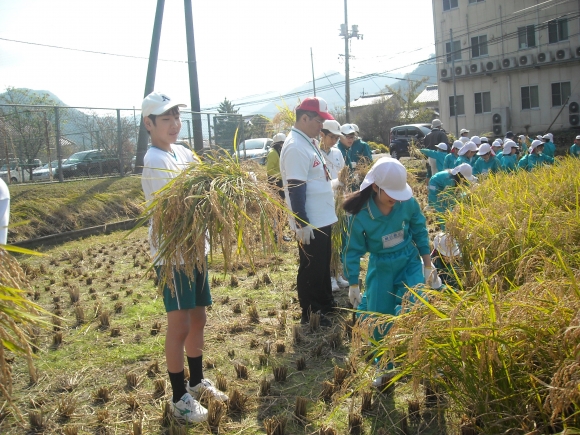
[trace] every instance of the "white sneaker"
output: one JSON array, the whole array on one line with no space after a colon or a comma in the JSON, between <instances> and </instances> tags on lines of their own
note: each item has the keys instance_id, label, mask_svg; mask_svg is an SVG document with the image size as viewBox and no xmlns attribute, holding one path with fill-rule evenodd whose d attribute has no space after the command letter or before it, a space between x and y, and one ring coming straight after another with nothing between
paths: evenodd
<instances>
[{"instance_id":1,"label":"white sneaker","mask_svg":"<svg viewBox=\"0 0 580 435\"><path fill-rule=\"evenodd\" d=\"M337 284L338 282L339 287L344 288L348 288L349 286L349 282L346 280L340 275L336 278Z\"/></svg>"},{"instance_id":2,"label":"white sneaker","mask_svg":"<svg viewBox=\"0 0 580 435\"><path fill-rule=\"evenodd\" d=\"M228 396L224 393L215 387L211 381L207 379L202 379L200 383L193 387L190 386L189 382L187 383L186 388L191 395L199 400L204 393L208 394L214 398L223 402L228 400Z\"/></svg>"},{"instance_id":3,"label":"white sneaker","mask_svg":"<svg viewBox=\"0 0 580 435\"><path fill-rule=\"evenodd\" d=\"M331 277L331 282L332 292L336 292L340 290L340 288L335 277Z\"/></svg>"},{"instance_id":4,"label":"white sneaker","mask_svg":"<svg viewBox=\"0 0 580 435\"><path fill-rule=\"evenodd\" d=\"M177 403L172 403L173 411L176 418L190 422L203 422L207 420L208 416L208 410L204 407L188 393L185 393Z\"/></svg>"}]
</instances>

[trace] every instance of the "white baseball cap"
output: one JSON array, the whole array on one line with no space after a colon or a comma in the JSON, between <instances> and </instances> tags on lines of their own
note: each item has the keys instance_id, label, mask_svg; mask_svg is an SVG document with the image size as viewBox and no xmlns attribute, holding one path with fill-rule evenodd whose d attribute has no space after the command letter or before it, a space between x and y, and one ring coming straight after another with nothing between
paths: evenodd
<instances>
[{"instance_id":1,"label":"white baseball cap","mask_svg":"<svg viewBox=\"0 0 580 435\"><path fill-rule=\"evenodd\" d=\"M462 163L451 170L452 175L456 175L459 173L461 173L465 179L466 179L470 182L476 181L478 179L472 175L472 166L467 163Z\"/></svg>"},{"instance_id":2,"label":"white baseball cap","mask_svg":"<svg viewBox=\"0 0 580 435\"><path fill-rule=\"evenodd\" d=\"M374 183L390 197L395 200L400 201L404 201L408 200L413 196L413 192L411 188L407 183L407 172L404 166L396 159L389 157L383 157L375 162L365 177L360 187L361 191L370 185Z\"/></svg>"},{"instance_id":3,"label":"white baseball cap","mask_svg":"<svg viewBox=\"0 0 580 435\"><path fill-rule=\"evenodd\" d=\"M340 124L335 120L325 120L322 128L323 130L327 130L332 134L340 136L342 133L341 134Z\"/></svg>"},{"instance_id":4,"label":"white baseball cap","mask_svg":"<svg viewBox=\"0 0 580 435\"><path fill-rule=\"evenodd\" d=\"M579 136L575 136L577 137L574 139L579 140L580 140L580 135L577 135Z\"/></svg>"},{"instance_id":5,"label":"white baseball cap","mask_svg":"<svg viewBox=\"0 0 580 435\"><path fill-rule=\"evenodd\" d=\"M479 136L472 136L470 140L472 142L477 145L479 145L481 144L481 140Z\"/></svg>"},{"instance_id":6,"label":"white baseball cap","mask_svg":"<svg viewBox=\"0 0 580 435\"><path fill-rule=\"evenodd\" d=\"M354 129L357 134L359 133L359 127L355 124L350 124L352 125Z\"/></svg>"},{"instance_id":7,"label":"white baseball cap","mask_svg":"<svg viewBox=\"0 0 580 435\"><path fill-rule=\"evenodd\" d=\"M496 148L498 148L502 147L502 143L498 140L497 139L491 144L492 148L498 147Z\"/></svg>"},{"instance_id":8,"label":"white baseball cap","mask_svg":"<svg viewBox=\"0 0 580 435\"><path fill-rule=\"evenodd\" d=\"M470 138L465 136L462 136L458 139L464 144L470 141Z\"/></svg>"},{"instance_id":9,"label":"white baseball cap","mask_svg":"<svg viewBox=\"0 0 580 435\"><path fill-rule=\"evenodd\" d=\"M514 148L518 148L517 144L513 141L511 140L507 140L503 146L503 153L504 155L508 155L511 154L511 149Z\"/></svg>"},{"instance_id":10,"label":"white baseball cap","mask_svg":"<svg viewBox=\"0 0 580 435\"><path fill-rule=\"evenodd\" d=\"M484 143L489 143L488 138L486 137L480 137L481 142Z\"/></svg>"},{"instance_id":11,"label":"white baseball cap","mask_svg":"<svg viewBox=\"0 0 580 435\"><path fill-rule=\"evenodd\" d=\"M352 124L343 124L340 128L340 130L341 134L346 136L346 135L354 133L356 133L356 132Z\"/></svg>"},{"instance_id":12,"label":"white baseball cap","mask_svg":"<svg viewBox=\"0 0 580 435\"><path fill-rule=\"evenodd\" d=\"M452 146L452 150L454 148L459 150L463 147L464 143L464 142L460 140L455 140Z\"/></svg>"},{"instance_id":13,"label":"white baseball cap","mask_svg":"<svg viewBox=\"0 0 580 435\"><path fill-rule=\"evenodd\" d=\"M283 133L278 133L272 138L274 143L284 142L286 139L286 135Z\"/></svg>"},{"instance_id":14,"label":"white baseball cap","mask_svg":"<svg viewBox=\"0 0 580 435\"><path fill-rule=\"evenodd\" d=\"M447 257L455 257L459 255L460 251L457 242L449 235L445 233L441 232L436 234L434 238L433 243L434 248L441 254Z\"/></svg>"},{"instance_id":15,"label":"white baseball cap","mask_svg":"<svg viewBox=\"0 0 580 435\"><path fill-rule=\"evenodd\" d=\"M531 144L530 148L529 149L530 152L534 150L539 146L543 146L544 144L544 142L540 140L534 140Z\"/></svg>"},{"instance_id":16,"label":"white baseball cap","mask_svg":"<svg viewBox=\"0 0 580 435\"><path fill-rule=\"evenodd\" d=\"M172 101L167 95L160 93L156 92L152 92L143 99L142 106L142 114L143 118L144 118L150 115L154 115L158 116L166 112L170 109L174 107L186 107L188 106L184 103Z\"/></svg>"},{"instance_id":17,"label":"white baseball cap","mask_svg":"<svg viewBox=\"0 0 580 435\"><path fill-rule=\"evenodd\" d=\"M491 146L487 143L483 143L479 148L477 154L481 156L489 153L490 151L491 153Z\"/></svg>"},{"instance_id":18,"label":"white baseball cap","mask_svg":"<svg viewBox=\"0 0 580 435\"><path fill-rule=\"evenodd\" d=\"M469 141L459 150L458 154L460 155L464 155L469 151L477 151L478 149L476 144L470 141Z\"/></svg>"},{"instance_id":19,"label":"white baseball cap","mask_svg":"<svg viewBox=\"0 0 580 435\"><path fill-rule=\"evenodd\" d=\"M469 133L469 130L468 130L464 128L465 129L461 129L460 132L460 134L467 133Z\"/></svg>"},{"instance_id":20,"label":"white baseball cap","mask_svg":"<svg viewBox=\"0 0 580 435\"><path fill-rule=\"evenodd\" d=\"M448 151L446 150L448 150L448 146L447 144L442 142L435 146L438 148L442 150Z\"/></svg>"}]
</instances>

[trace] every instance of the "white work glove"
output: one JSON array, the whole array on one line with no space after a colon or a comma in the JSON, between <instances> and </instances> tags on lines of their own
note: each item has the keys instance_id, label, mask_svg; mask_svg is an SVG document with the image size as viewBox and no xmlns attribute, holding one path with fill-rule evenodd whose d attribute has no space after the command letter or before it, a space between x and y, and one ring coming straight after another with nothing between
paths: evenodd
<instances>
[{"instance_id":1,"label":"white work glove","mask_svg":"<svg viewBox=\"0 0 580 435\"><path fill-rule=\"evenodd\" d=\"M362 300L360 290L358 285L350 285L349 288L349 299L354 309L357 309Z\"/></svg>"},{"instance_id":2,"label":"white work glove","mask_svg":"<svg viewBox=\"0 0 580 435\"><path fill-rule=\"evenodd\" d=\"M331 184L332 190L336 190L339 186L340 187L345 185L337 178L331 180Z\"/></svg>"},{"instance_id":3,"label":"white work glove","mask_svg":"<svg viewBox=\"0 0 580 435\"><path fill-rule=\"evenodd\" d=\"M255 173L253 172L248 172L248 176L253 182L257 182L257 177Z\"/></svg>"},{"instance_id":4,"label":"white work glove","mask_svg":"<svg viewBox=\"0 0 580 435\"><path fill-rule=\"evenodd\" d=\"M313 228L307 225L303 226L305 227L300 228L296 228L295 232L296 236L296 239L301 243L307 245L309 245L311 240L315 238L314 235Z\"/></svg>"},{"instance_id":5,"label":"white work glove","mask_svg":"<svg viewBox=\"0 0 580 435\"><path fill-rule=\"evenodd\" d=\"M442 285L442 283L435 268L432 267L432 266L428 266L423 268L424 277L425 281L425 284L434 289L439 289Z\"/></svg>"}]
</instances>

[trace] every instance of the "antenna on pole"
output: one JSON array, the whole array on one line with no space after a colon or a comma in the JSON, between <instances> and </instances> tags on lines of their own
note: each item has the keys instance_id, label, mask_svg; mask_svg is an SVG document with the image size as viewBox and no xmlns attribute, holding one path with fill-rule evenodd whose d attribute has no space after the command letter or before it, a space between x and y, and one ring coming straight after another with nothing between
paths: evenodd
<instances>
[{"instance_id":1,"label":"antenna on pole","mask_svg":"<svg viewBox=\"0 0 580 435\"><path fill-rule=\"evenodd\" d=\"M315 80L314 71L313 60L312 47L310 47L311 61L312 74L313 88L314 97L316 97L316 91Z\"/></svg>"}]
</instances>

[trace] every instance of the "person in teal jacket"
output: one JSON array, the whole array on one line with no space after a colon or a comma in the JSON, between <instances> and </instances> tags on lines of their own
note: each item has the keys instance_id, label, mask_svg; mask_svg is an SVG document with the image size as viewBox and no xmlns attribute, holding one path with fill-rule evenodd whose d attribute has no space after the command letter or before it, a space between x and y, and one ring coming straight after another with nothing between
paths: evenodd
<instances>
[{"instance_id":1,"label":"person in teal jacket","mask_svg":"<svg viewBox=\"0 0 580 435\"><path fill-rule=\"evenodd\" d=\"M498 172L501 169L499 161L496 157L492 155L491 147L488 143L484 143L478 148L477 154L479 157L473 165L473 175L492 173Z\"/></svg>"},{"instance_id":2,"label":"person in teal jacket","mask_svg":"<svg viewBox=\"0 0 580 435\"><path fill-rule=\"evenodd\" d=\"M357 154L357 150L363 150L358 154L370 160L368 161L372 163L372 151L370 147L367 142L363 141L360 136L359 127L355 124L351 124L355 132L355 139L351 148L353 148Z\"/></svg>"},{"instance_id":3,"label":"person in teal jacket","mask_svg":"<svg viewBox=\"0 0 580 435\"><path fill-rule=\"evenodd\" d=\"M356 166L362 159L366 159L368 163L372 162L372 153L368 144L367 143L356 139L356 132L352 124L343 124L341 127L342 136L338 142L337 147L343 155L346 166L348 166L352 169L356 168Z\"/></svg>"},{"instance_id":4,"label":"person in teal jacket","mask_svg":"<svg viewBox=\"0 0 580 435\"><path fill-rule=\"evenodd\" d=\"M530 171L536 167L541 166L547 164L554 164L554 159L550 157L543 154L544 143L539 140L534 140L531 145L529 149L529 153L521 159L518 163L518 167L525 170Z\"/></svg>"},{"instance_id":5,"label":"person in teal jacket","mask_svg":"<svg viewBox=\"0 0 580 435\"><path fill-rule=\"evenodd\" d=\"M351 215L346 246L344 252L344 276L350 281L349 296L351 303L357 310L395 315L400 314L402 299L409 287L425 284L425 277L434 277L434 271L430 256L430 246L425 217L407 182L407 173L405 168L398 160L388 157L383 157L376 162L366 176L358 191L349 195L343 205L344 210ZM358 286L360 270L360 258L368 252L370 253L366 280L366 290L362 298ZM375 338L379 339L387 330L375 331Z\"/></svg>"},{"instance_id":6,"label":"person in teal jacket","mask_svg":"<svg viewBox=\"0 0 580 435\"><path fill-rule=\"evenodd\" d=\"M550 133L548 133L541 137L544 142L544 148L542 153L546 156L550 157L553 159L555 155L556 147L554 143L553 142L553 135Z\"/></svg>"},{"instance_id":7,"label":"person in teal jacket","mask_svg":"<svg viewBox=\"0 0 580 435\"><path fill-rule=\"evenodd\" d=\"M436 163L437 171L441 171L444 169L444 165L445 159L448 153L447 154L448 145L442 142L436 145L437 150L423 149L418 150L426 156L435 159Z\"/></svg>"},{"instance_id":8,"label":"person in teal jacket","mask_svg":"<svg viewBox=\"0 0 580 435\"><path fill-rule=\"evenodd\" d=\"M580 135L579 135L575 137L574 144L571 146L569 152L571 157L580 158Z\"/></svg>"},{"instance_id":9,"label":"person in teal jacket","mask_svg":"<svg viewBox=\"0 0 580 435\"><path fill-rule=\"evenodd\" d=\"M455 167L465 163L472 165L474 161L474 157L477 152L477 145L473 142L469 141L458 151L458 156L455 163Z\"/></svg>"},{"instance_id":10,"label":"person in teal jacket","mask_svg":"<svg viewBox=\"0 0 580 435\"><path fill-rule=\"evenodd\" d=\"M460 140L456 140L452 145L450 153L449 153L445 156L444 163L444 168L442 169L453 169L458 156L458 152L463 146L463 142Z\"/></svg>"},{"instance_id":11,"label":"person in teal jacket","mask_svg":"<svg viewBox=\"0 0 580 435\"><path fill-rule=\"evenodd\" d=\"M498 140L495 140L492 144L492 150L495 155L495 156L499 161L501 166L501 160L503 156L503 147L502 143Z\"/></svg>"},{"instance_id":12,"label":"person in teal jacket","mask_svg":"<svg viewBox=\"0 0 580 435\"><path fill-rule=\"evenodd\" d=\"M516 143L511 140L507 140L504 145L501 162L500 162L502 170L506 172L513 172L517 170L518 166L517 146Z\"/></svg>"},{"instance_id":13,"label":"person in teal jacket","mask_svg":"<svg viewBox=\"0 0 580 435\"><path fill-rule=\"evenodd\" d=\"M452 169L447 169L437 173L430 180L428 186L428 200L429 206L433 207L439 215L439 225L444 228L444 221L441 216L455 204L455 187L464 182L473 182L477 180L473 175L471 166L467 163L463 163Z\"/></svg>"}]
</instances>

